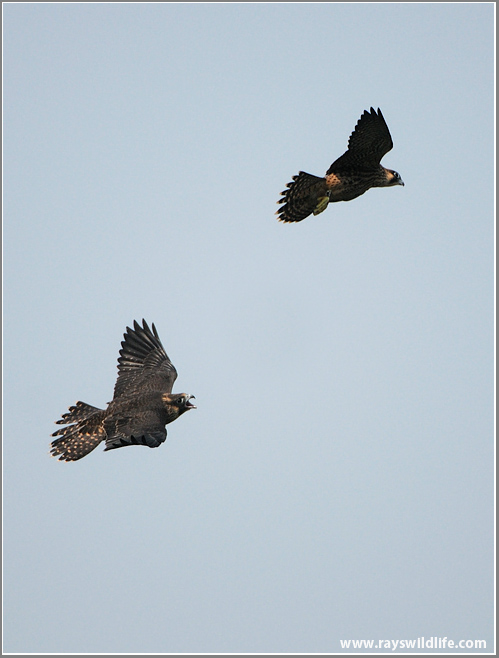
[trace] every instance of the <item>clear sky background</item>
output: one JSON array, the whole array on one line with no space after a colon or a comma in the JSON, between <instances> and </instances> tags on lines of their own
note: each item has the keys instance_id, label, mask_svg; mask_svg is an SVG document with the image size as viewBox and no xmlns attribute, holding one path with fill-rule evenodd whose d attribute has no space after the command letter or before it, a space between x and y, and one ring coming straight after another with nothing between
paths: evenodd
<instances>
[{"instance_id":1,"label":"clear sky background","mask_svg":"<svg viewBox=\"0 0 499 658\"><path fill-rule=\"evenodd\" d=\"M493 4L69 4L4 4L4 652L341 652L340 639L410 639L433 636L493 642L494 10ZM126 327L143 318L154 323L179 375L174 391L195 394L199 406L168 427L168 441L155 451L136 446L103 454L101 446L78 463L61 463L47 455L54 422L78 399L102 407L112 398L120 342ZM330 205L323 214L286 226L274 218L279 193L300 169L320 176L346 149L348 138L364 109L381 107L395 145L382 164L399 171L406 187L372 190L354 201Z\"/></svg>"}]
</instances>

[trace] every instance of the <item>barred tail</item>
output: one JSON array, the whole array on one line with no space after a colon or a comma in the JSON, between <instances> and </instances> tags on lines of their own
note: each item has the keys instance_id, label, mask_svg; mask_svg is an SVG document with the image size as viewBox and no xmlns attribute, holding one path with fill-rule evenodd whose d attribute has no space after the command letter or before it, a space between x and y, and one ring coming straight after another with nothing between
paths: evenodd
<instances>
[{"instance_id":1,"label":"barred tail","mask_svg":"<svg viewBox=\"0 0 499 658\"><path fill-rule=\"evenodd\" d=\"M276 213L280 222L297 222L301 221L313 213L318 215L318 207L328 195L328 190L325 178L316 176L300 171L298 175L293 176L292 181L287 184L287 189L282 192L278 204L283 204ZM327 202L322 209L326 208Z\"/></svg>"},{"instance_id":2,"label":"barred tail","mask_svg":"<svg viewBox=\"0 0 499 658\"><path fill-rule=\"evenodd\" d=\"M103 410L79 401L68 410L56 424L63 424L68 426L57 430L52 434L56 439L52 441L50 453L62 461L76 461L87 455L99 445L107 436L102 424L105 414Z\"/></svg>"}]
</instances>

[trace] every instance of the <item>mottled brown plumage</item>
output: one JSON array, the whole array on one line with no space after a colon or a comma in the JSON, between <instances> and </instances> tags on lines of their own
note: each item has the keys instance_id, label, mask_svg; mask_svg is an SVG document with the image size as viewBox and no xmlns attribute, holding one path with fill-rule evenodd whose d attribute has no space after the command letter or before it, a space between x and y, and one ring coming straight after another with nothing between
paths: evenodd
<instances>
[{"instance_id":1,"label":"mottled brown plumage","mask_svg":"<svg viewBox=\"0 0 499 658\"><path fill-rule=\"evenodd\" d=\"M152 448L157 447L166 440L167 433L165 426L190 409L197 408L190 401L194 396L183 393L171 394L172 388L177 376L176 370L163 348L154 324L151 331L144 319L142 328L135 320L133 330L127 327L118 362L118 376L115 386L113 399L105 411L79 401L55 423L67 426L54 432L52 436L57 437L51 444L51 454L63 461L75 461L85 456L105 440L105 451L131 445L144 445Z\"/></svg>"},{"instance_id":2,"label":"mottled brown plumage","mask_svg":"<svg viewBox=\"0 0 499 658\"><path fill-rule=\"evenodd\" d=\"M324 177L319 177L300 171L287 186L278 203L284 205L275 213L282 222L299 222L312 214L316 215L324 211L330 202L347 201L354 199L373 187L385 187L404 184L399 174L380 165L381 158L394 147L389 130L379 108L377 113L371 106L370 112L364 111L349 139L347 151L331 165Z\"/></svg>"}]
</instances>

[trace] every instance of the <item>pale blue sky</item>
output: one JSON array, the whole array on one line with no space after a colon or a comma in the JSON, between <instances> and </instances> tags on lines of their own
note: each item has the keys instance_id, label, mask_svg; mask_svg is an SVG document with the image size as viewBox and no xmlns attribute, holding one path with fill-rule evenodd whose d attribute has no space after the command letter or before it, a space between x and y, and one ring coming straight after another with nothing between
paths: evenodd
<instances>
[{"instance_id":1,"label":"pale blue sky","mask_svg":"<svg viewBox=\"0 0 499 658\"><path fill-rule=\"evenodd\" d=\"M117 4L4 4L4 652L341 652L340 639L406 639L435 636L493 642L493 525L494 13L493 4ZM195 394L199 408L169 426L167 442L157 450L135 447L104 453L100 447L80 462L63 464L47 456L54 421L77 399L102 407L112 398L120 340L127 325L143 318L154 323L179 374L174 390ZM382 163L400 172L406 187L372 191L295 225L282 225L274 216L280 192L300 169L320 176L343 151L361 113L372 106L382 108L395 145Z\"/></svg>"}]
</instances>

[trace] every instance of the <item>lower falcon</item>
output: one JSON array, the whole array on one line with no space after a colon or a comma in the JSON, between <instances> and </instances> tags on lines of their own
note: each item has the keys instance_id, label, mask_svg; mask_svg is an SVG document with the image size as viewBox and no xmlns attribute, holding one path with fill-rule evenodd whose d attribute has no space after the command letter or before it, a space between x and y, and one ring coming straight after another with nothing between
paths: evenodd
<instances>
[{"instance_id":1,"label":"lower falcon","mask_svg":"<svg viewBox=\"0 0 499 658\"><path fill-rule=\"evenodd\" d=\"M56 424L67 426L54 432L50 453L63 461L76 461L87 455L104 441L106 451L130 445L142 445L155 448L165 441L167 434L165 426L187 411L197 407L190 401L195 397L186 393L175 394L171 392L177 373L162 345L154 324L151 330L144 319L142 327L134 320L134 329L127 328L118 361L118 376L115 386L113 399L104 411L80 401L70 408Z\"/></svg>"}]
</instances>

